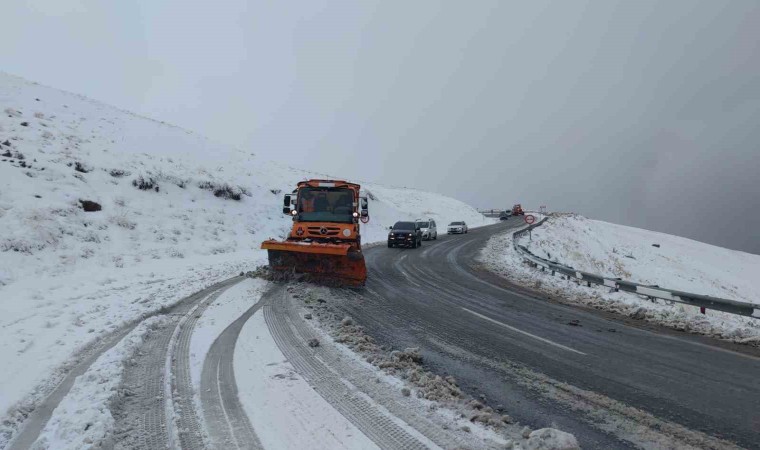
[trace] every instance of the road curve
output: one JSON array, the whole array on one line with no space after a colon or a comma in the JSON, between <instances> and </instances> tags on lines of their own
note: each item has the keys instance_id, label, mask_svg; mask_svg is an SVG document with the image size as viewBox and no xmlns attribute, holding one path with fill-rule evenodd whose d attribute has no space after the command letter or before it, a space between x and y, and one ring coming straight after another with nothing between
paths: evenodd
<instances>
[{"instance_id":1,"label":"road curve","mask_svg":"<svg viewBox=\"0 0 760 450\"><path fill-rule=\"evenodd\" d=\"M574 433L584 448L666 447L730 448L734 446L760 449L760 359L745 349L698 336L685 335L580 307L567 306L527 293L479 267L475 258L490 236L515 228L517 221L471 230L467 235L441 236L437 242L426 241L421 249L390 249L382 246L365 249L369 275L364 291L333 290L334 295L343 299L339 304L381 342L397 347L420 346L427 364L436 372L455 375L466 392L484 397L491 406L501 405L516 419L535 428L553 426Z\"/></svg>"}]
</instances>

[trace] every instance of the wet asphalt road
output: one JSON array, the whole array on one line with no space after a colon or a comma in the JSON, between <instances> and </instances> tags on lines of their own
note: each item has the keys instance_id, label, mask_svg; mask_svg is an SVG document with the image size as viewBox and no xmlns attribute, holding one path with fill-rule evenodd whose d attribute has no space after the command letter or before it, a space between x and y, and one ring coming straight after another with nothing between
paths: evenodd
<instances>
[{"instance_id":1,"label":"wet asphalt road","mask_svg":"<svg viewBox=\"0 0 760 450\"><path fill-rule=\"evenodd\" d=\"M527 292L482 269L474 259L490 237L519 225L517 220L469 231L468 235L442 236L436 241L426 241L420 249L391 249L384 246L365 249L369 274L366 289L343 294L343 307L379 341L397 348L420 346L428 369L455 376L466 393L481 397L492 407L500 405L517 420L534 428L553 426L575 434L584 448L619 448L663 445L649 436L659 434L675 435L677 443L719 448L730 442L749 448L760 448L760 360L756 351L702 337L683 334L580 307L566 306ZM723 440L699 440L705 435Z\"/></svg>"}]
</instances>

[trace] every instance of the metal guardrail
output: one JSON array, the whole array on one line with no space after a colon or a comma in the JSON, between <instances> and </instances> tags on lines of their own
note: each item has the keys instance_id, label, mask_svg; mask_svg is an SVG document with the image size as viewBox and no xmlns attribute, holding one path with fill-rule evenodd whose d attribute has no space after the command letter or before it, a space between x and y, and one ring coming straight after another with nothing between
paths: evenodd
<instances>
[{"instance_id":1,"label":"metal guardrail","mask_svg":"<svg viewBox=\"0 0 760 450\"><path fill-rule=\"evenodd\" d=\"M513 245L515 249L525 260L530 262L535 267L541 267L542 271L550 270L553 275L557 272L566 276L570 279L586 282L589 287L593 284L606 286L615 290L634 293L653 299L659 299L686 304L702 308L715 310L760 319L760 305L674 290L648 285L644 285L618 278L611 278L578 270L572 267L544 259L533 254L525 247L517 243L517 238L542 224L548 219L544 218L539 222L517 231L513 235Z\"/></svg>"}]
</instances>

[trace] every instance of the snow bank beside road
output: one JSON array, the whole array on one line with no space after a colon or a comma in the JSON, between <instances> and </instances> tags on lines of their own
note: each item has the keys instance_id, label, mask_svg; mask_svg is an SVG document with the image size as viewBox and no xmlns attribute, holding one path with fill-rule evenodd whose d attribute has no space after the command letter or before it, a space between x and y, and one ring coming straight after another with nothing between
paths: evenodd
<instances>
[{"instance_id":1,"label":"snow bank beside road","mask_svg":"<svg viewBox=\"0 0 760 450\"><path fill-rule=\"evenodd\" d=\"M422 356L417 348L398 350L382 346L349 316L342 316L340 303L357 301L353 296L331 296L324 288L303 285L291 287L293 298L306 322L320 336L319 341L331 341L331 346L347 358L337 357L347 365L353 365L354 370L340 370L341 375L380 403L386 402L387 406L410 423L420 423L414 417L404 414L404 410L425 412L425 419L435 424L438 444L445 448L465 448L568 449L577 448L571 445L575 440L573 435L554 429L544 429L532 434L530 429L514 421L500 405L495 410L461 391L453 377L445 374L438 374L424 369ZM393 387L393 392L386 391L388 386ZM319 300L330 297L329 302ZM322 356L326 361L333 358ZM376 383L365 381L376 379ZM423 425L420 429L431 429ZM398 407L403 405L403 409L399 412Z\"/></svg>"},{"instance_id":2,"label":"snow bank beside road","mask_svg":"<svg viewBox=\"0 0 760 450\"><path fill-rule=\"evenodd\" d=\"M676 236L589 219L576 215L554 216L543 225L533 230L533 239L522 238L520 242L537 256L566 264L580 270L612 277L618 277L631 281L683 291L760 304L760 255L727 249Z\"/></svg>"},{"instance_id":3,"label":"snow bank beside road","mask_svg":"<svg viewBox=\"0 0 760 450\"><path fill-rule=\"evenodd\" d=\"M533 229L531 241L526 234L518 242L538 256L586 271L611 277L619 277L636 282L748 302L760 303L760 256L722 248L675 236L588 219L578 215L553 215L541 226ZM525 264L512 246L512 234L492 237L481 255L481 261L490 269L516 282L524 284L558 298L668 325L680 330L702 333L734 341L760 344L760 321L715 311L702 315L696 307L677 303L671 305L663 301L652 302L630 293L610 292L604 287L587 287L535 269Z\"/></svg>"}]
</instances>

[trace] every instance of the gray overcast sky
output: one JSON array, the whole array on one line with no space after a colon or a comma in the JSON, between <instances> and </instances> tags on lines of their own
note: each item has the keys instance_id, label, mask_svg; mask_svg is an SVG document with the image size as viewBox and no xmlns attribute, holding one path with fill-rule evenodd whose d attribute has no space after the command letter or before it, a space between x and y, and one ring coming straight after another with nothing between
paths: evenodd
<instances>
[{"instance_id":1,"label":"gray overcast sky","mask_svg":"<svg viewBox=\"0 0 760 450\"><path fill-rule=\"evenodd\" d=\"M760 2L754 0L578 1L342 1L146 0L123 2L84 0L12 0L0 4L0 67L5 71L194 130L211 137L299 167L366 180L443 192L480 207L503 207L519 201L531 208L545 203L552 210L573 211L597 218L676 234L760 254Z\"/></svg>"}]
</instances>

